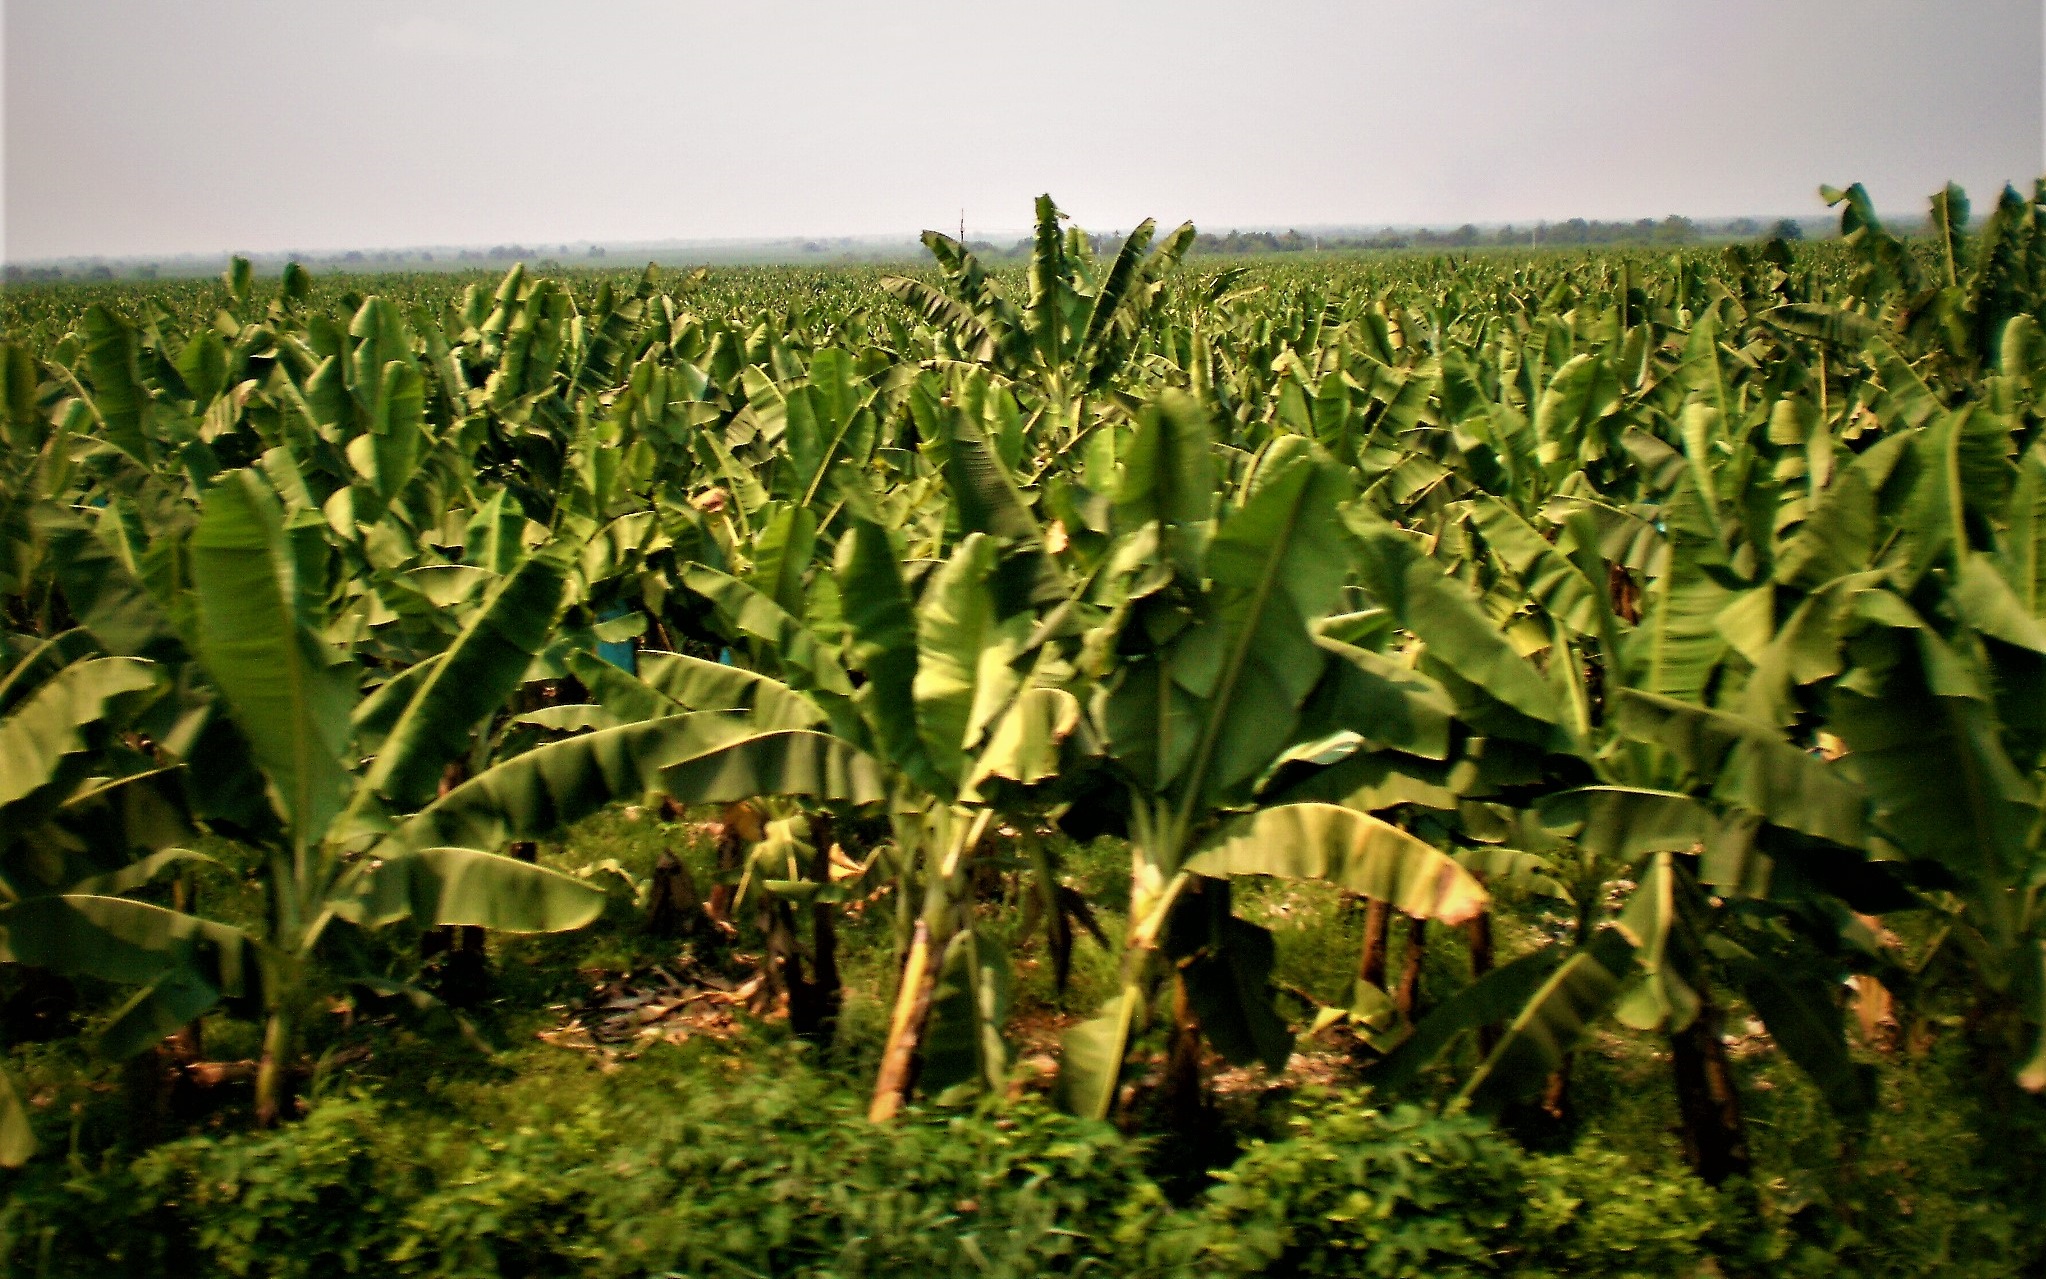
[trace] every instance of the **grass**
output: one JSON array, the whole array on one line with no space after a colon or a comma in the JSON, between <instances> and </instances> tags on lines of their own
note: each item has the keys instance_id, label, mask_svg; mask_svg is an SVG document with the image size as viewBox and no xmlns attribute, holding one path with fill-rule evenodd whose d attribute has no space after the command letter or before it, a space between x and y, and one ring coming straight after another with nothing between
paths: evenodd
<instances>
[{"instance_id":1,"label":"grass","mask_svg":"<svg viewBox=\"0 0 2046 1279\"><path fill-rule=\"evenodd\" d=\"M681 943L648 935L630 896L665 852L681 858L704 889L716 880L715 851L698 814L667 822L654 810L623 807L589 819L539 850L543 864L615 885L613 908L593 927L567 935L488 937L489 997L463 1011L399 1000L337 1000L307 1026L307 1050L317 1063L303 1093L315 1109L373 1097L380 1122L437 1134L441 1178L463 1142L516 1143L575 1112L616 1125L671 1090L794 1088L834 1115L857 1116L876 1066L894 993L897 937L893 899L885 893L840 920L845 1005L829 1051L794 1040L781 1018L737 1014L723 1033L578 1051L545 1041L604 982L677 964ZM1861 1129L1843 1128L1815 1087L1758 1035L1738 1039L1734 1061L1756 1159L1756 1185L1720 1227L1743 1237L1726 1252L1792 1275L1839 1264L1864 1275L1991 1274L2034 1252L2046 1139L2029 1105L2006 1111L1982 1091L1964 1035L1951 1026L1923 1053L1865 1054L1880 1076L1882 1105ZM1116 839L1052 843L1058 874L1093 902L1108 945L1077 939L1067 988L1058 990L1041 935L1022 932L1023 859L1002 853L979 922L1013 961L1011 1022L1024 1092L1044 1089L1060 1031L1098 1006L1114 988L1127 898L1128 852ZM121 991L84 984L81 1035L11 1048L8 1058L35 1099L45 1140L72 1153L74 1168L112 1168L152 1142L188 1133L224 1139L249 1127L246 1086L212 1088L165 1129L136 1128L123 1074L90 1057L90 1034L118 1003ZM1680 1165L1669 1061L1659 1038L1606 1024L1577 1052L1571 1081L1578 1151L1616 1151L1634 1178ZM1362 911L1356 901L1323 886L1245 880L1235 891L1236 911L1274 935L1277 986L1323 1004L1346 999L1362 940ZM1208 1157L1231 1156L1289 1136L1299 1102L1317 1081L1354 1085L1354 1062L1338 1031L1309 1042L1283 1079L1254 1068L1220 1074L1220 1125ZM191 882L211 914L250 924L261 914L251 866L235 846L216 842ZM1443 999L1470 979L1466 931L1430 928L1422 1002ZM1503 903L1494 920L1498 962L1535 947L1557 924L1553 910L1535 900ZM1170 1147L1139 1143L1130 1152L1184 1204L1212 1182ZM216 1012L201 1024L207 1059L251 1059L259 1049L255 1024ZM432 986L434 971L419 968L417 934L396 930L371 940L373 959L394 976ZM742 978L757 960L759 939L746 918L725 954L706 949L698 958ZM1468 1046L1417 1097L1473 1064ZM1741 1033L1749 1015L1736 1001L1728 1010L1728 1029ZM1391 963L1397 973L1406 929L1395 929ZM1138 1042L1138 1053L1163 1051L1156 1032ZM1740 1211L1765 1224L1739 1230Z\"/></svg>"}]
</instances>

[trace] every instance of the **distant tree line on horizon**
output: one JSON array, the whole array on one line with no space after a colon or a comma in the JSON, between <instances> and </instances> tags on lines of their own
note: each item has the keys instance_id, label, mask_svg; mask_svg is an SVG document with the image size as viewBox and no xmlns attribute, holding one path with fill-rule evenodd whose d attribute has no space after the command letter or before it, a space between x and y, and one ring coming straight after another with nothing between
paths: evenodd
<instances>
[{"instance_id":1,"label":"distant tree line on horizon","mask_svg":"<svg viewBox=\"0 0 2046 1279\"><path fill-rule=\"evenodd\" d=\"M1782 218L1768 225L1749 217L1706 226L1679 214L1658 220L1650 218L1613 222L1577 218L1559 223L1483 228L1467 223L1457 228L1388 228L1374 235L1305 235L1294 229L1284 233L1231 231L1226 234L1199 234L1194 251L1226 254L1356 249L1382 250L1475 248L1489 246L1583 246L1629 244L1681 246L1709 239L1752 239L1767 236L1795 240L1803 238L1803 227L1796 219Z\"/></svg>"},{"instance_id":2,"label":"distant tree line on horizon","mask_svg":"<svg viewBox=\"0 0 2046 1279\"><path fill-rule=\"evenodd\" d=\"M1785 217L1769 221L1748 217L1705 223L1674 213L1660 220L1606 221L1578 218L1556 223L1488 228L1467 223L1455 228L1386 228L1376 233L1305 234L1299 231L1241 230L1197 234L1192 247L1195 253L1245 254L1354 250L1450 249L1517 246L1686 245L1713 240L1777 238L1802 240L1805 231L1798 219ZM968 241L968 247L981 257L997 259L1027 257L1033 247L1027 238L1005 246L986 240ZM1114 233L1089 236L1096 253L1113 249L1118 237Z\"/></svg>"},{"instance_id":3,"label":"distant tree line on horizon","mask_svg":"<svg viewBox=\"0 0 2046 1279\"><path fill-rule=\"evenodd\" d=\"M1804 230L1797 218L1781 218L1768 223L1749 217L1705 224L1674 213L1660 220L1606 221L1577 218L1558 223L1484 228L1468 223L1455 228L1386 228L1376 233L1305 234L1293 228L1281 233L1264 230L1198 234L1191 249L1196 253L1230 255L1323 251L1442 249L1525 246L1685 245L1714 240L1766 238L1803 239ZM317 268L345 271L409 269L536 260L536 269L560 271L572 255L599 262L607 256L604 246L590 243L579 255L568 244L527 246L515 243L444 251L437 257L433 250L351 251L291 256ZM5 284L155 279L164 268L155 262L119 263L89 261L77 263L4 266ZM972 252L992 260L1028 258L1033 244L1026 237L1006 246L982 239L967 242ZM853 247L852 239L789 241L806 256ZM1096 252L1112 251L1119 235L1089 235Z\"/></svg>"}]
</instances>

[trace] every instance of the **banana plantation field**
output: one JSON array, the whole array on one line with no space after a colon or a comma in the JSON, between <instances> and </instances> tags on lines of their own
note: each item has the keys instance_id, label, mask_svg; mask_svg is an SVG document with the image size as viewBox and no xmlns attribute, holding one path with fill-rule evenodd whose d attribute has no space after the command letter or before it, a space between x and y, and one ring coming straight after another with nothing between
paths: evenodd
<instances>
[{"instance_id":1,"label":"banana plantation field","mask_svg":"<svg viewBox=\"0 0 2046 1279\"><path fill-rule=\"evenodd\" d=\"M1973 216L1957 188L1933 197L1927 237L1885 230L1861 187L1836 192L1841 238L1710 250L1322 258L1249 268L1187 255L1192 226L1095 248L1043 198L1027 269L993 271L935 232L920 266L595 274L253 280L17 289L0 298L0 1036L0 1272L25 1275L2012 1275L2046 1257L2046 201L2046 184Z\"/></svg>"}]
</instances>

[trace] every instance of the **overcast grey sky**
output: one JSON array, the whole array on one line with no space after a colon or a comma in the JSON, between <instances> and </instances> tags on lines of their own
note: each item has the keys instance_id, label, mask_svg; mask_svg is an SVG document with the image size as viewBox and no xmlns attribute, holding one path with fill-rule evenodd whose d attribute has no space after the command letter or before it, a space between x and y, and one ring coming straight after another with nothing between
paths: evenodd
<instances>
[{"instance_id":1,"label":"overcast grey sky","mask_svg":"<svg viewBox=\"0 0 2046 1279\"><path fill-rule=\"evenodd\" d=\"M1817 184L1865 180L1883 208L1914 210L1948 177L1964 182L1984 208L1998 184L2042 171L2041 0L1411 0L976 2L972 0L668 0L4 0L5 257L17 261L64 255L912 232L924 226L1022 227L1034 194L1049 189L1085 226L1124 228L1146 214L1212 226L1484 222L1818 211Z\"/></svg>"}]
</instances>

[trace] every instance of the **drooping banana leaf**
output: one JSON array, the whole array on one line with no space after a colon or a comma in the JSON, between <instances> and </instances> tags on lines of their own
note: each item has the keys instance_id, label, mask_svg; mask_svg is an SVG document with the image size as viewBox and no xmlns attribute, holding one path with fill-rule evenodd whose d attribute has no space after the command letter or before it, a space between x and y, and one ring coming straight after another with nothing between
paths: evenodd
<instances>
[{"instance_id":1,"label":"drooping banana leaf","mask_svg":"<svg viewBox=\"0 0 2046 1279\"><path fill-rule=\"evenodd\" d=\"M1376 600L1458 675L1523 714L1548 724L1564 724L1566 714L1553 685L1546 681L1514 650L1497 627L1482 613L1461 584L1449 578L1409 535L1387 525L1351 516L1347 520L1359 546L1363 579Z\"/></svg>"},{"instance_id":2,"label":"drooping banana leaf","mask_svg":"<svg viewBox=\"0 0 2046 1279\"><path fill-rule=\"evenodd\" d=\"M1505 1103L1534 1094L1575 1048L1592 1024L1610 1009L1620 993L1629 962L1627 944L1618 934L1607 930L1555 968L1505 1027L1496 1046L1460 1088L1457 1097L1481 1110L1493 1110Z\"/></svg>"},{"instance_id":3,"label":"drooping banana leaf","mask_svg":"<svg viewBox=\"0 0 2046 1279\"><path fill-rule=\"evenodd\" d=\"M390 859L402 853L437 847L499 849L514 840L540 838L617 801L638 798L661 787L664 767L754 734L743 716L717 712L672 715L595 732L535 748L478 774L403 821L373 846L370 855Z\"/></svg>"},{"instance_id":4,"label":"drooping banana leaf","mask_svg":"<svg viewBox=\"0 0 2046 1279\"><path fill-rule=\"evenodd\" d=\"M1143 990L1135 984L1125 984L1089 1019L1073 1026L1062 1034L1056 1095L1060 1105L1071 1113L1095 1119L1106 1115L1114 1104L1129 1038L1144 1008Z\"/></svg>"},{"instance_id":5,"label":"drooping banana leaf","mask_svg":"<svg viewBox=\"0 0 2046 1279\"><path fill-rule=\"evenodd\" d=\"M27 1111L13 1077L6 1071L0 1069L0 1167L19 1168L33 1158L39 1148L32 1129Z\"/></svg>"},{"instance_id":6,"label":"drooping banana leaf","mask_svg":"<svg viewBox=\"0 0 2046 1279\"><path fill-rule=\"evenodd\" d=\"M929 1023L922 1044L918 1084L933 1097L950 1086L974 1083L997 1095L1005 1085L1012 1054L1004 1036L1009 1000L1006 958L995 940L970 927L955 933L946 947L931 1000Z\"/></svg>"},{"instance_id":7,"label":"drooping banana leaf","mask_svg":"<svg viewBox=\"0 0 2046 1279\"><path fill-rule=\"evenodd\" d=\"M424 926L461 925L524 933L565 931L582 927L601 914L607 897L601 888L567 874L499 854L468 848L442 847L409 851L368 860L350 879L333 904L336 914L362 926L378 927L409 917Z\"/></svg>"},{"instance_id":8,"label":"drooping banana leaf","mask_svg":"<svg viewBox=\"0 0 2046 1279\"><path fill-rule=\"evenodd\" d=\"M935 794L946 790L946 780L933 766L922 736L914 693L920 672L917 638L918 621L894 549L884 529L869 520L856 520L838 545L837 572L854 665L865 673L867 683L857 696L865 718L873 725L877 750L921 788Z\"/></svg>"},{"instance_id":9,"label":"drooping banana leaf","mask_svg":"<svg viewBox=\"0 0 2046 1279\"><path fill-rule=\"evenodd\" d=\"M0 907L0 960L25 964L68 975L89 977L122 984L147 984L176 971L200 979L218 995L243 995L256 990L260 977L260 944L235 927L127 898L80 894L28 898Z\"/></svg>"},{"instance_id":10,"label":"drooping banana leaf","mask_svg":"<svg viewBox=\"0 0 2046 1279\"><path fill-rule=\"evenodd\" d=\"M738 632L761 642L782 666L788 683L799 691L816 691L850 697L853 687L835 655L819 643L803 624L768 596L727 575L699 565L689 566L683 577L690 590L710 601L724 620Z\"/></svg>"},{"instance_id":11,"label":"drooping banana leaf","mask_svg":"<svg viewBox=\"0 0 2046 1279\"><path fill-rule=\"evenodd\" d=\"M1615 921L1615 928L1633 947L1634 979L1613 1008L1617 1020L1636 1029L1679 1031L1689 1026L1697 1015L1702 1001L1679 971L1671 941L1678 927L1677 873L1669 850L1652 852L1638 873L1638 880Z\"/></svg>"},{"instance_id":12,"label":"drooping banana leaf","mask_svg":"<svg viewBox=\"0 0 2046 1279\"><path fill-rule=\"evenodd\" d=\"M132 658L99 658L67 665L15 704L0 721L0 820L16 832L26 829L26 810L15 807L75 771L72 766L101 744L88 740L88 733L159 690L162 676L156 664ZM91 734L103 738L106 729Z\"/></svg>"},{"instance_id":13,"label":"drooping banana leaf","mask_svg":"<svg viewBox=\"0 0 2046 1279\"><path fill-rule=\"evenodd\" d=\"M123 1060L144 1052L209 1011L220 1001L222 993L192 971L180 968L166 971L124 1003L99 1031L94 1047L98 1055L109 1060Z\"/></svg>"},{"instance_id":14,"label":"drooping banana leaf","mask_svg":"<svg viewBox=\"0 0 2046 1279\"><path fill-rule=\"evenodd\" d=\"M1844 1011L1837 995L1837 985L1810 974L1794 972L1754 957L1742 957L1730 965L1742 991L1778 1047L1816 1084L1829 1109L1851 1122L1866 1116L1879 1101L1874 1065L1855 1060L1847 1042Z\"/></svg>"},{"instance_id":15,"label":"drooping banana leaf","mask_svg":"<svg viewBox=\"0 0 2046 1279\"><path fill-rule=\"evenodd\" d=\"M1256 1061L1272 1072L1283 1070L1295 1046L1293 1033L1274 1007L1270 977L1276 962L1276 946L1270 931L1233 914L1226 886L1212 884L1207 891L1178 902L1164 939L1165 953L1171 957L1203 1035L1231 1064L1246 1065Z\"/></svg>"},{"instance_id":16,"label":"drooping banana leaf","mask_svg":"<svg viewBox=\"0 0 2046 1279\"><path fill-rule=\"evenodd\" d=\"M1848 847L1864 847L1868 836L1866 794L1847 774L1791 743L1769 725L1648 693L1626 689L1613 704L1614 723L1623 736L1666 749L1686 775L1707 786L1715 802L1748 811L1772 823Z\"/></svg>"},{"instance_id":17,"label":"drooping banana leaf","mask_svg":"<svg viewBox=\"0 0 2046 1279\"><path fill-rule=\"evenodd\" d=\"M1690 850L1704 843L1713 827L1712 812L1693 797L1685 794L1638 788L1601 786L1558 792L1541 798L1536 807L1543 824L1601 856L1626 864L1651 853Z\"/></svg>"},{"instance_id":18,"label":"drooping banana leaf","mask_svg":"<svg viewBox=\"0 0 2046 1279\"><path fill-rule=\"evenodd\" d=\"M766 676L746 669L685 655L642 649L637 653L638 679L684 710L744 710L752 723L763 730L819 726L826 722L826 713L811 699Z\"/></svg>"},{"instance_id":19,"label":"drooping banana leaf","mask_svg":"<svg viewBox=\"0 0 2046 1279\"><path fill-rule=\"evenodd\" d=\"M353 675L319 636L323 529L312 515L289 517L255 471L242 470L220 477L209 491L192 544L193 589L197 603L198 656L210 680L225 695L236 725L268 779L295 843L302 849L316 843L340 812L352 781L344 759L355 699Z\"/></svg>"},{"instance_id":20,"label":"drooping banana leaf","mask_svg":"<svg viewBox=\"0 0 2046 1279\"><path fill-rule=\"evenodd\" d=\"M1472 520L1492 548L1524 586L1530 599L1576 634L1597 636L1600 631L1600 608L1597 597L1603 588L1589 581L1575 563L1503 501L1485 494L1472 498Z\"/></svg>"},{"instance_id":21,"label":"drooping banana leaf","mask_svg":"<svg viewBox=\"0 0 2046 1279\"><path fill-rule=\"evenodd\" d=\"M521 682L532 659L546 646L567 585L563 567L551 558L536 556L525 561L493 589L411 698L382 744L362 784L398 808L414 808L433 796L446 764L466 752L474 725L500 707Z\"/></svg>"},{"instance_id":22,"label":"drooping banana leaf","mask_svg":"<svg viewBox=\"0 0 2046 1279\"><path fill-rule=\"evenodd\" d=\"M1292 803L1265 808L1223 826L1186 860L1187 872L1217 878L1245 874L1327 882L1357 895L1384 901L1412 917L1460 924L1484 908L1490 899L1481 883L1452 858L1402 829L1368 814L1330 804Z\"/></svg>"},{"instance_id":23,"label":"drooping banana leaf","mask_svg":"<svg viewBox=\"0 0 2046 1279\"><path fill-rule=\"evenodd\" d=\"M1508 1022L1523 1011L1567 956L1552 948L1539 949L1492 970L1435 1006L1397 1047L1371 1069L1371 1078L1390 1090L1405 1087L1439 1059L1460 1034L1488 1025Z\"/></svg>"},{"instance_id":24,"label":"drooping banana leaf","mask_svg":"<svg viewBox=\"0 0 2046 1279\"><path fill-rule=\"evenodd\" d=\"M661 786L683 803L725 803L768 795L797 795L856 805L876 803L889 797L887 772L877 760L835 735L807 730L748 732L734 740L694 753L662 767Z\"/></svg>"}]
</instances>

